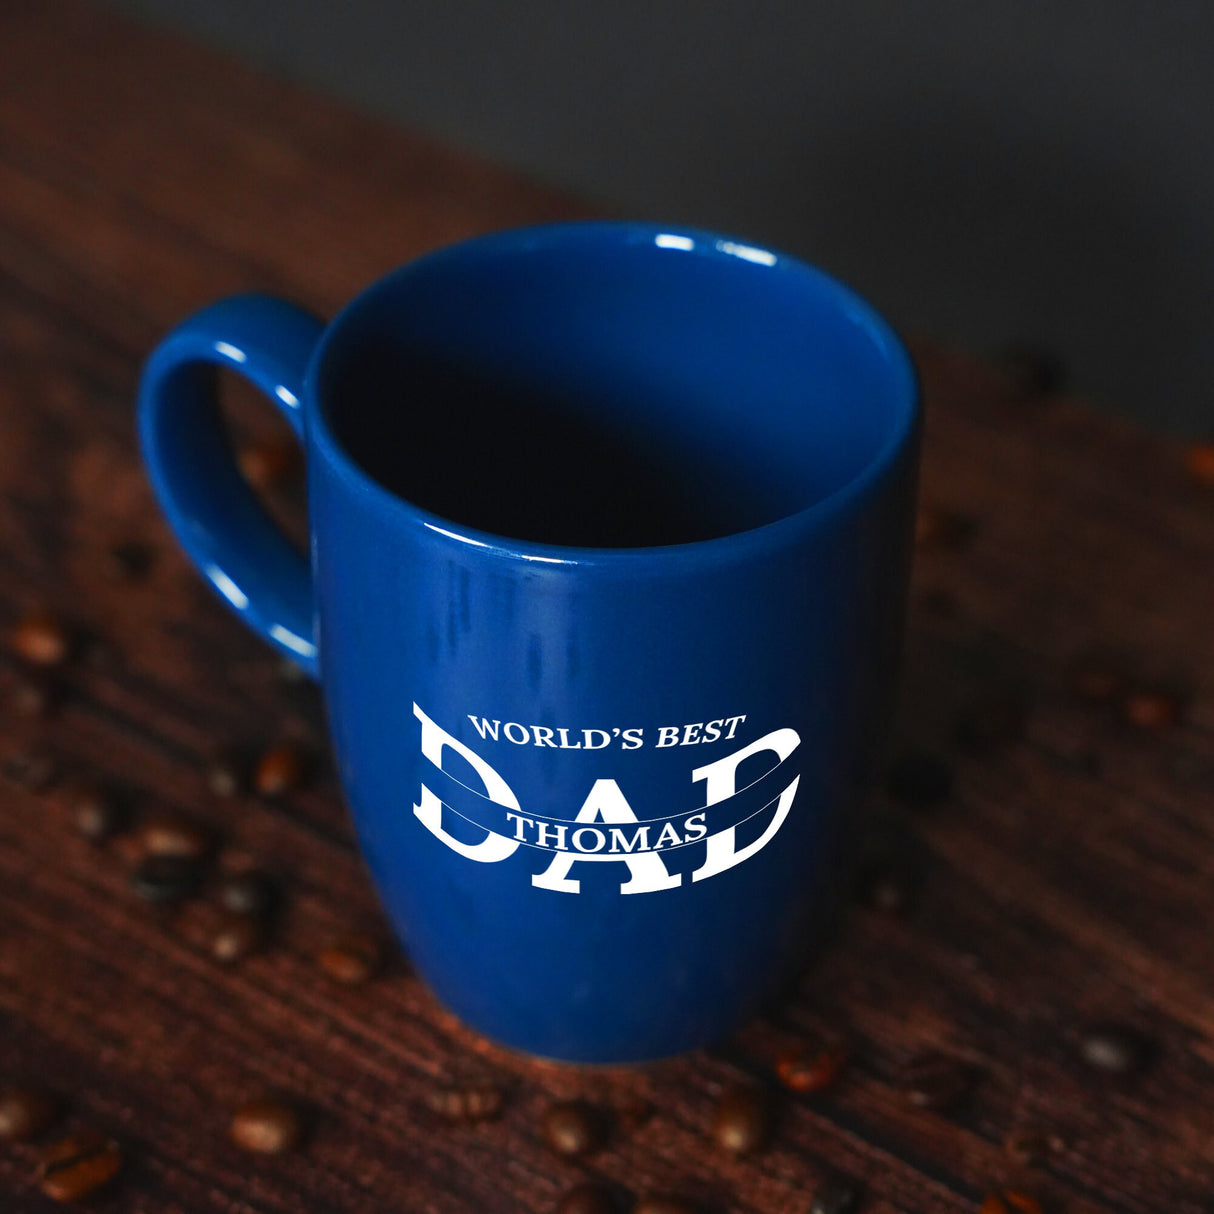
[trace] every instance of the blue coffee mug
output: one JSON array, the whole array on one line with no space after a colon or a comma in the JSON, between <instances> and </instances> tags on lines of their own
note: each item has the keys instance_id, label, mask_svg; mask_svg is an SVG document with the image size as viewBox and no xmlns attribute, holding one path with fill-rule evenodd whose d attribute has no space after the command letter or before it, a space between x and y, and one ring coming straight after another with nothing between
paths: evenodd
<instances>
[{"instance_id":1,"label":"blue coffee mug","mask_svg":"<svg viewBox=\"0 0 1214 1214\"><path fill-rule=\"evenodd\" d=\"M344 794L383 904L421 975L461 1019L498 1042L545 1057L599 1063L645 1060L692 1049L736 1029L796 972L838 908L857 818L891 701L907 581L920 423L916 377L904 346L871 307L830 277L791 257L703 231L626 222L545 225L469 240L409 263L362 292L326 326L287 302L255 294L223 300L186 320L151 353L140 387L140 434L151 481L176 535L213 587L249 625L322 682ZM283 411L307 451L310 561L283 537L238 473L216 403L215 368L245 375Z\"/></svg>"}]
</instances>

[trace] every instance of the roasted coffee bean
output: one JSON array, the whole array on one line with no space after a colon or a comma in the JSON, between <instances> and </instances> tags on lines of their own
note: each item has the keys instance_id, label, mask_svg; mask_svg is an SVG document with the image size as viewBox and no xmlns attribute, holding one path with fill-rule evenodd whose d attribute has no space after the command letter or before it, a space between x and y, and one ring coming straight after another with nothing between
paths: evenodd
<instances>
[{"instance_id":1,"label":"roasted coffee bean","mask_svg":"<svg viewBox=\"0 0 1214 1214\"><path fill-rule=\"evenodd\" d=\"M790 1090L800 1093L812 1093L822 1091L833 1085L847 1064L848 1052L844 1046L837 1044L809 1050L803 1047L784 1054L776 1061L776 1073L781 1083Z\"/></svg>"},{"instance_id":2,"label":"roasted coffee bean","mask_svg":"<svg viewBox=\"0 0 1214 1214\"><path fill-rule=\"evenodd\" d=\"M119 1145L96 1131L84 1131L57 1142L44 1153L39 1176L40 1188L46 1196L60 1202L76 1202L92 1195L111 1183L122 1169L123 1157Z\"/></svg>"},{"instance_id":3,"label":"roasted coffee bean","mask_svg":"<svg viewBox=\"0 0 1214 1214\"><path fill-rule=\"evenodd\" d=\"M236 1112L229 1127L229 1136L235 1144L246 1151L263 1154L282 1154L293 1150L300 1142L302 1135L302 1120L296 1108L282 1100L264 1099L250 1102Z\"/></svg>"},{"instance_id":4,"label":"roasted coffee bean","mask_svg":"<svg viewBox=\"0 0 1214 1214\"><path fill-rule=\"evenodd\" d=\"M57 1102L50 1094L40 1089L28 1086L14 1086L0 1090L0 1141L11 1140L24 1141L35 1137L50 1125L57 1111Z\"/></svg>"},{"instance_id":5,"label":"roasted coffee bean","mask_svg":"<svg viewBox=\"0 0 1214 1214\"><path fill-rule=\"evenodd\" d=\"M988 1195L980 1208L980 1214L1042 1214L1042 1207L1038 1201L1026 1194L1006 1189Z\"/></svg>"},{"instance_id":6,"label":"roasted coffee bean","mask_svg":"<svg viewBox=\"0 0 1214 1214\"><path fill-rule=\"evenodd\" d=\"M1001 746L1017 741L1023 736L1027 713L1024 699L1011 692L988 695L977 699L962 711L956 723L955 736L959 747L972 754L985 754Z\"/></svg>"},{"instance_id":7,"label":"roasted coffee bean","mask_svg":"<svg viewBox=\"0 0 1214 1214\"><path fill-rule=\"evenodd\" d=\"M1197 482L1214 487L1214 442L1205 442L1191 445L1185 452L1185 466Z\"/></svg>"},{"instance_id":8,"label":"roasted coffee bean","mask_svg":"<svg viewBox=\"0 0 1214 1214\"><path fill-rule=\"evenodd\" d=\"M14 711L21 716L44 719L53 715L60 705L62 698L61 689L49 679L41 675L33 673L19 677L12 690L10 701Z\"/></svg>"},{"instance_id":9,"label":"roasted coffee bean","mask_svg":"<svg viewBox=\"0 0 1214 1214\"><path fill-rule=\"evenodd\" d=\"M1177 724L1181 715L1181 699L1171 691L1155 688L1136 688L1126 692L1121 705L1123 716L1128 723L1140 729L1153 731L1166 729Z\"/></svg>"},{"instance_id":10,"label":"roasted coffee bean","mask_svg":"<svg viewBox=\"0 0 1214 1214\"><path fill-rule=\"evenodd\" d=\"M1004 1147L1010 1158L1020 1164L1026 1165L1038 1162L1060 1151L1063 1145L1059 1135L1045 1128L1038 1126L1024 1126L1011 1131L1005 1140Z\"/></svg>"},{"instance_id":11,"label":"roasted coffee bean","mask_svg":"<svg viewBox=\"0 0 1214 1214\"><path fill-rule=\"evenodd\" d=\"M556 1214L617 1214L618 1205L611 1191L598 1185L587 1183L578 1185L564 1194L556 1207Z\"/></svg>"},{"instance_id":12,"label":"roasted coffee bean","mask_svg":"<svg viewBox=\"0 0 1214 1214\"><path fill-rule=\"evenodd\" d=\"M147 902L168 904L188 898L196 891L200 878L200 871L196 861L187 857L172 855L148 855L138 864L131 874L130 883L132 891Z\"/></svg>"},{"instance_id":13,"label":"roasted coffee bean","mask_svg":"<svg viewBox=\"0 0 1214 1214\"><path fill-rule=\"evenodd\" d=\"M1110 657L1098 654L1092 654L1082 657L1073 663L1068 672L1067 681L1072 692L1079 698L1096 701L1110 700L1119 694L1124 684L1124 676L1118 664Z\"/></svg>"},{"instance_id":14,"label":"roasted coffee bean","mask_svg":"<svg viewBox=\"0 0 1214 1214\"><path fill-rule=\"evenodd\" d=\"M260 795L267 797L278 797L296 790L303 784L306 775L307 765L305 757L297 747L288 743L279 743L263 753L256 765L253 776L253 786Z\"/></svg>"},{"instance_id":15,"label":"roasted coffee bean","mask_svg":"<svg viewBox=\"0 0 1214 1214\"><path fill-rule=\"evenodd\" d=\"M955 596L949 591L941 587L932 587L925 590L922 595L921 600L924 609L940 619L955 619L959 613L959 605Z\"/></svg>"},{"instance_id":16,"label":"roasted coffee bean","mask_svg":"<svg viewBox=\"0 0 1214 1214\"><path fill-rule=\"evenodd\" d=\"M766 1093L756 1085L737 1085L727 1089L716 1105L711 1130L714 1141L723 1149L737 1155L748 1154L760 1148L766 1141L771 1131L772 1115L771 1103Z\"/></svg>"},{"instance_id":17,"label":"roasted coffee bean","mask_svg":"<svg viewBox=\"0 0 1214 1214\"><path fill-rule=\"evenodd\" d=\"M433 1112L450 1121L479 1121L495 1117L500 1113L504 1100L504 1092L499 1086L488 1083L446 1085L432 1089L426 1096L426 1103Z\"/></svg>"},{"instance_id":18,"label":"roasted coffee bean","mask_svg":"<svg viewBox=\"0 0 1214 1214\"><path fill-rule=\"evenodd\" d=\"M334 981L343 985L358 985L366 982L376 975L382 964L382 951L378 942L365 934L347 933L320 950L317 956L317 963L324 973Z\"/></svg>"},{"instance_id":19,"label":"roasted coffee bean","mask_svg":"<svg viewBox=\"0 0 1214 1214\"><path fill-rule=\"evenodd\" d=\"M225 751L216 755L208 766L206 775L208 787L214 795L226 798L240 794L246 789L248 775L246 762L235 752Z\"/></svg>"},{"instance_id":20,"label":"roasted coffee bean","mask_svg":"<svg viewBox=\"0 0 1214 1214\"><path fill-rule=\"evenodd\" d=\"M238 454L238 463L241 471L250 484L259 489L273 488L286 483L302 471L302 456L299 444L292 439L273 437L256 441L242 448Z\"/></svg>"},{"instance_id":21,"label":"roasted coffee bean","mask_svg":"<svg viewBox=\"0 0 1214 1214\"><path fill-rule=\"evenodd\" d=\"M1092 1068L1113 1074L1126 1074L1141 1068L1147 1060L1150 1052L1149 1044L1143 1036L1134 1030L1125 1026L1113 1024L1091 1026L1082 1039L1080 1050L1081 1058Z\"/></svg>"},{"instance_id":22,"label":"roasted coffee bean","mask_svg":"<svg viewBox=\"0 0 1214 1214\"><path fill-rule=\"evenodd\" d=\"M819 1186L814 1195L810 1208L810 1214L852 1214L859 1204L862 1190L857 1182L840 1175L827 1177Z\"/></svg>"},{"instance_id":23,"label":"roasted coffee bean","mask_svg":"<svg viewBox=\"0 0 1214 1214\"><path fill-rule=\"evenodd\" d=\"M617 1100L613 1109L615 1121L622 1131L632 1133L649 1122L654 1112L653 1102L639 1093L626 1093Z\"/></svg>"},{"instance_id":24,"label":"roasted coffee bean","mask_svg":"<svg viewBox=\"0 0 1214 1214\"><path fill-rule=\"evenodd\" d=\"M887 768L884 787L891 798L912 809L927 809L949 798L953 790L953 770L939 757L926 752L909 752L895 759Z\"/></svg>"},{"instance_id":25,"label":"roasted coffee bean","mask_svg":"<svg viewBox=\"0 0 1214 1214\"><path fill-rule=\"evenodd\" d=\"M702 1214L702 1208L698 1205L680 1197L667 1195L651 1195L640 1198L633 1210L633 1214Z\"/></svg>"},{"instance_id":26,"label":"roasted coffee bean","mask_svg":"<svg viewBox=\"0 0 1214 1214\"><path fill-rule=\"evenodd\" d=\"M281 683L291 687L303 685L308 685L309 677L307 673L299 663L289 657L284 656L279 659L276 669L277 677Z\"/></svg>"},{"instance_id":27,"label":"roasted coffee bean","mask_svg":"<svg viewBox=\"0 0 1214 1214\"><path fill-rule=\"evenodd\" d=\"M264 946L266 936L265 927L259 919L248 915L234 915L224 922L217 930L211 939L210 950L215 959L225 964L233 964L258 951Z\"/></svg>"},{"instance_id":28,"label":"roasted coffee bean","mask_svg":"<svg viewBox=\"0 0 1214 1214\"><path fill-rule=\"evenodd\" d=\"M1016 400L1026 400L1057 393L1065 389L1067 378L1065 366L1056 353L1034 342L1018 341L1006 346L994 356L993 362L1009 396Z\"/></svg>"},{"instance_id":29,"label":"roasted coffee bean","mask_svg":"<svg viewBox=\"0 0 1214 1214\"><path fill-rule=\"evenodd\" d=\"M572 1157L586 1154L599 1145L603 1137L603 1124L601 1114L585 1102L573 1100L557 1102L549 1106L544 1115L542 1127L545 1141L552 1150L559 1154Z\"/></svg>"},{"instance_id":30,"label":"roasted coffee bean","mask_svg":"<svg viewBox=\"0 0 1214 1214\"><path fill-rule=\"evenodd\" d=\"M125 824L126 814L119 798L109 791L92 782L78 783L71 791L67 801L68 812L78 833L92 843L104 842L121 831Z\"/></svg>"},{"instance_id":31,"label":"roasted coffee bean","mask_svg":"<svg viewBox=\"0 0 1214 1214\"><path fill-rule=\"evenodd\" d=\"M208 854L213 844L211 832L200 824L180 815L164 812L158 812L148 817L140 826L138 833L138 843L145 856L175 857L192 860L199 860Z\"/></svg>"},{"instance_id":32,"label":"roasted coffee bean","mask_svg":"<svg viewBox=\"0 0 1214 1214\"><path fill-rule=\"evenodd\" d=\"M59 775L59 767L53 756L42 748L35 747L28 749L19 749L9 752L0 765L0 771L8 781L30 792L43 792L54 784Z\"/></svg>"},{"instance_id":33,"label":"roasted coffee bean","mask_svg":"<svg viewBox=\"0 0 1214 1214\"><path fill-rule=\"evenodd\" d=\"M27 613L12 629L10 636L11 647L16 654L31 664L42 666L61 666L70 656L72 646L72 635L66 624L48 609L36 608Z\"/></svg>"},{"instance_id":34,"label":"roasted coffee bean","mask_svg":"<svg viewBox=\"0 0 1214 1214\"><path fill-rule=\"evenodd\" d=\"M113 544L107 551L106 567L109 574L114 580L125 582L137 581L145 577L152 569L155 559L155 550L148 545L137 541L129 540Z\"/></svg>"},{"instance_id":35,"label":"roasted coffee bean","mask_svg":"<svg viewBox=\"0 0 1214 1214\"><path fill-rule=\"evenodd\" d=\"M858 900L867 908L891 915L900 916L908 914L913 907L918 885L916 875L907 862L891 855L878 855L870 858L862 865L858 879L857 890Z\"/></svg>"},{"instance_id":36,"label":"roasted coffee bean","mask_svg":"<svg viewBox=\"0 0 1214 1214\"><path fill-rule=\"evenodd\" d=\"M965 1062L937 1052L929 1052L916 1057L902 1072L900 1083L908 1101L916 1107L939 1112L947 1111L958 1105L971 1091L975 1077L973 1069Z\"/></svg>"},{"instance_id":37,"label":"roasted coffee bean","mask_svg":"<svg viewBox=\"0 0 1214 1214\"><path fill-rule=\"evenodd\" d=\"M218 886L217 899L225 909L235 915L246 916L266 916L273 910L277 895L276 885L267 874L254 870L226 875Z\"/></svg>"},{"instance_id":38,"label":"roasted coffee bean","mask_svg":"<svg viewBox=\"0 0 1214 1214\"><path fill-rule=\"evenodd\" d=\"M924 503L919 506L916 516L915 529L915 542L920 547L958 548L970 538L975 528L972 519L966 515L940 506Z\"/></svg>"}]
</instances>

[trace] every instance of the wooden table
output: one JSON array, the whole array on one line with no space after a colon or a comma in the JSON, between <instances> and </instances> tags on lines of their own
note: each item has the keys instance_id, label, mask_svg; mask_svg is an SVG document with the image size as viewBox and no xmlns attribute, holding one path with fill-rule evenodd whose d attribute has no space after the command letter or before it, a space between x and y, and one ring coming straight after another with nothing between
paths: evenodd
<instances>
[{"instance_id":1,"label":"wooden table","mask_svg":"<svg viewBox=\"0 0 1214 1214\"><path fill-rule=\"evenodd\" d=\"M443 1013L401 959L366 986L337 988L316 969L315 952L333 931L379 926L374 900L331 777L278 801L213 796L204 777L210 754L225 741L319 740L314 702L215 601L170 541L138 466L131 403L141 357L189 309L234 289L274 289L326 313L383 270L432 246L490 228L581 213L578 203L71 0L14 0L0 18L0 625L43 603L95 639L61 674L66 699L52 721L21 717L8 702L24 673L11 651L0 657L5 753L49 747L63 774L49 789L0 788L0 1082L34 1081L64 1098L57 1134L91 1124L123 1144L125 1172L95 1208L106 1211L548 1211L579 1178L605 1178L632 1194L679 1191L712 1211L802 1213L828 1172L862 1181L865 1211L970 1211L1006 1183L1057 1211L1191 1214L1214 1209L1214 632L1214 491L1187 475L1177 449L1071 399L1018 400L994 370L964 355L919 348L929 403L924 499L971 522L920 548L913 590L899 746L928 747L956 767L948 802L916 812L879 797L880 827L917 866L918 893L908 914L860 906L794 997L719 1049L637 1071L580 1071L534 1065L485 1047ZM63 790L83 774L127 785L141 814L160 806L193 813L223 836L219 867L255 862L281 874L288 897L274 947L226 969L207 953L217 911L207 898L155 914L129 890L130 835L95 848L70 829ZM817 1035L851 1042L852 1061L836 1085L816 1095L783 1094L771 1144L744 1160L728 1157L707 1134L717 1093L746 1075L769 1083L780 1051ZM1067 683L1070 663L1092 646L1111 648L1130 682L1178 682L1187 699L1178 725L1152 730L1125 724L1116 705L1077 698ZM263 1088L286 1093L311 1115L306 1147L283 1157L249 1157L226 1138L232 1108ZM555 1157L538 1131L547 1102L578 1094L616 1111L609 1142L580 1163ZM929 1048L966 1060L978 1078L970 1098L944 1113L914 1107L899 1084L905 1063ZM957 743L956 722L974 699L1014 691L1029 704L1022 736L974 751ZM1155 1043L1146 1066L1125 1076L1094 1071L1078 1047L1091 1023L1125 1024ZM449 1126L427 1108L435 1083L469 1079L505 1085L500 1118ZM0 1209L42 1211L35 1145L0 1144ZM1038 1164L1018 1164L1004 1147L1010 1133L1035 1126L1059 1139ZM113 580L109 550L136 540L156 557L146 576Z\"/></svg>"}]
</instances>

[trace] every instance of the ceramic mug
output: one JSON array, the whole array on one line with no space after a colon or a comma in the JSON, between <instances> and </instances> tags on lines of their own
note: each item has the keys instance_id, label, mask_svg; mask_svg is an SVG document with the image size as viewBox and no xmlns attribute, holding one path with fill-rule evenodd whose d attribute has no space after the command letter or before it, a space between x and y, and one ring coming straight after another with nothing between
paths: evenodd
<instances>
[{"instance_id":1,"label":"ceramic mug","mask_svg":"<svg viewBox=\"0 0 1214 1214\"><path fill-rule=\"evenodd\" d=\"M226 299L185 320L149 356L140 387L140 433L149 475L173 529L205 577L250 626L321 681L344 793L379 894L419 973L456 1014L492 1039L543 1056L596 1063L642 1060L688 1050L732 1031L797 970L837 906L858 809L891 698L908 571L919 432L917 379L904 346L872 308L829 276L791 257L703 231L632 223L545 225L473 239L419 258L366 289L325 326L290 303L259 295ZM214 371L222 365L247 377L282 410L306 450L311 559L288 544L238 473L215 401Z\"/></svg>"}]
</instances>

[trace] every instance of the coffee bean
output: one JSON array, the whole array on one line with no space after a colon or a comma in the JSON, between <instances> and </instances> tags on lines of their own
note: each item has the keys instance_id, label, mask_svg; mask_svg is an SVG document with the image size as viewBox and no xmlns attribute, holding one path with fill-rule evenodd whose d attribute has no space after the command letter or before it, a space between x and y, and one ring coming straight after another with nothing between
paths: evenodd
<instances>
[{"instance_id":1,"label":"coffee bean","mask_svg":"<svg viewBox=\"0 0 1214 1214\"><path fill-rule=\"evenodd\" d=\"M266 916L273 910L277 895L275 883L265 873L252 870L225 876L220 882L217 892L218 901L225 909L235 915L246 916Z\"/></svg>"},{"instance_id":2,"label":"coffee bean","mask_svg":"<svg viewBox=\"0 0 1214 1214\"><path fill-rule=\"evenodd\" d=\"M1110 657L1098 654L1091 654L1080 658L1071 665L1066 679L1072 692L1079 698L1094 701L1105 701L1113 698L1123 689L1124 677L1118 665Z\"/></svg>"},{"instance_id":3,"label":"coffee bean","mask_svg":"<svg viewBox=\"0 0 1214 1214\"><path fill-rule=\"evenodd\" d=\"M970 538L974 530L973 520L960 512L923 502L918 508L915 525L915 543L920 547L958 548Z\"/></svg>"},{"instance_id":4,"label":"coffee bean","mask_svg":"<svg viewBox=\"0 0 1214 1214\"><path fill-rule=\"evenodd\" d=\"M926 809L947 799L952 794L953 776L951 768L941 758L926 752L909 752L895 759L887 768L885 782L886 791L891 798L912 809Z\"/></svg>"},{"instance_id":5,"label":"coffee bean","mask_svg":"<svg viewBox=\"0 0 1214 1214\"><path fill-rule=\"evenodd\" d=\"M107 551L106 570L115 581L128 582L137 581L145 577L151 570L155 561L155 550L148 545L131 540L114 543Z\"/></svg>"},{"instance_id":6,"label":"coffee bean","mask_svg":"<svg viewBox=\"0 0 1214 1214\"><path fill-rule=\"evenodd\" d=\"M988 1195L980 1208L980 1214L1042 1214L1042 1208L1039 1202L1027 1194L1005 1189Z\"/></svg>"},{"instance_id":7,"label":"coffee bean","mask_svg":"<svg viewBox=\"0 0 1214 1214\"><path fill-rule=\"evenodd\" d=\"M917 878L907 863L893 856L874 856L865 862L860 871L857 888L858 900L867 908L887 914L897 916L908 914L913 907L918 885Z\"/></svg>"},{"instance_id":8,"label":"coffee bean","mask_svg":"<svg viewBox=\"0 0 1214 1214\"><path fill-rule=\"evenodd\" d=\"M266 1099L250 1102L236 1112L229 1127L229 1136L235 1144L246 1151L263 1154L282 1154L295 1149L302 1136L302 1121L298 1112L293 1106L280 1100Z\"/></svg>"},{"instance_id":9,"label":"coffee bean","mask_svg":"<svg viewBox=\"0 0 1214 1214\"><path fill-rule=\"evenodd\" d=\"M180 815L166 812L160 812L148 817L141 825L138 832L138 842L144 855L150 857L157 856L199 860L208 854L212 847L213 839L210 831L203 826Z\"/></svg>"},{"instance_id":10,"label":"coffee bean","mask_svg":"<svg viewBox=\"0 0 1214 1214\"><path fill-rule=\"evenodd\" d=\"M72 646L72 635L65 623L56 615L44 608L35 608L26 614L10 632L10 644L15 653L29 663L40 666L61 666L70 656Z\"/></svg>"},{"instance_id":11,"label":"coffee bean","mask_svg":"<svg viewBox=\"0 0 1214 1214\"><path fill-rule=\"evenodd\" d=\"M1027 712L1024 700L1013 692L987 694L968 705L958 717L955 734L958 745L970 754L986 754L1001 746L1017 741L1023 736Z\"/></svg>"},{"instance_id":12,"label":"coffee bean","mask_svg":"<svg viewBox=\"0 0 1214 1214\"><path fill-rule=\"evenodd\" d=\"M279 659L276 669L277 677L282 684L293 687L302 685L306 686L309 682L309 676L300 664L291 658L284 656Z\"/></svg>"},{"instance_id":13,"label":"coffee bean","mask_svg":"<svg viewBox=\"0 0 1214 1214\"><path fill-rule=\"evenodd\" d=\"M654 1107L651 1101L639 1093L632 1092L623 1094L614 1105L614 1115L616 1123L623 1132L635 1132L650 1121L654 1112Z\"/></svg>"},{"instance_id":14,"label":"coffee bean","mask_svg":"<svg viewBox=\"0 0 1214 1214\"><path fill-rule=\"evenodd\" d=\"M489 1083L475 1083L458 1085L446 1085L432 1089L426 1096L426 1103L432 1111L449 1121L476 1121L489 1119L498 1116L504 1101L504 1093L500 1087Z\"/></svg>"},{"instance_id":15,"label":"coffee bean","mask_svg":"<svg viewBox=\"0 0 1214 1214\"><path fill-rule=\"evenodd\" d=\"M1150 1048L1145 1038L1134 1030L1122 1025L1105 1024L1094 1026L1087 1031L1081 1042L1080 1049L1081 1057L1092 1068L1114 1074L1126 1074L1141 1068L1148 1059Z\"/></svg>"},{"instance_id":16,"label":"coffee bean","mask_svg":"<svg viewBox=\"0 0 1214 1214\"><path fill-rule=\"evenodd\" d=\"M253 785L256 791L264 797L278 797L296 790L304 783L307 765L304 755L298 748L288 743L280 743L270 748L260 757L254 770Z\"/></svg>"},{"instance_id":17,"label":"coffee bean","mask_svg":"<svg viewBox=\"0 0 1214 1214\"><path fill-rule=\"evenodd\" d=\"M377 973L382 963L382 952L378 942L363 934L347 933L321 950L317 955L317 963L330 979L344 985L358 985L368 981Z\"/></svg>"},{"instance_id":18,"label":"coffee bean","mask_svg":"<svg viewBox=\"0 0 1214 1214\"><path fill-rule=\"evenodd\" d=\"M233 964L258 951L263 947L266 937L265 927L259 919L246 915L234 915L222 924L211 939L210 950L215 959L225 964Z\"/></svg>"},{"instance_id":19,"label":"coffee bean","mask_svg":"<svg viewBox=\"0 0 1214 1214\"><path fill-rule=\"evenodd\" d=\"M10 701L14 711L21 716L42 719L52 716L58 708L62 699L61 689L49 679L41 675L33 673L19 677L12 690Z\"/></svg>"},{"instance_id":20,"label":"coffee bean","mask_svg":"<svg viewBox=\"0 0 1214 1214\"><path fill-rule=\"evenodd\" d=\"M649 1195L641 1198L633 1209L633 1214L702 1214L701 1207L680 1197L665 1195Z\"/></svg>"},{"instance_id":21,"label":"coffee bean","mask_svg":"<svg viewBox=\"0 0 1214 1214\"><path fill-rule=\"evenodd\" d=\"M267 489L284 484L299 474L302 469L302 455L298 444L292 439L274 437L256 441L242 448L238 455L238 463L241 471L250 484L259 489Z\"/></svg>"},{"instance_id":22,"label":"coffee bean","mask_svg":"<svg viewBox=\"0 0 1214 1214\"><path fill-rule=\"evenodd\" d=\"M84 1131L59 1141L45 1152L39 1176L40 1188L46 1196L61 1202L77 1202L92 1195L111 1183L122 1169L123 1157L119 1145L96 1131Z\"/></svg>"},{"instance_id":23,"label":"coffee bean","mask_svg":"<svg viewBox=\"0 0 1214 1214\"><path fill-rule=\"evenodd\" d=\"M562 1101L550 1105L544 1115L542 1127L544 1139L549 1147L558 1154L572 1157L586 1154L598 1146L603 1137L602 1118L596 1110L583 1101Z\"/></svg>"},{"instance_id":24,"label":"coffee bean","mask_svg":"<svg viewBox=\"0 0 1214 1214\"><path fill-rule=\"evenodd\" d=\"M819 1186L814 1195L810 1208L810 1214L851 1214L858 1206L861 1195L861 1188L857 1182L840 1175L827 1177Z\"/></svg>"},{"instance_id":25,"label":"coffee bean","mask_svg":"<svg viewBox=\"0 0 1214 1214\"><path fill-rule=\"evenodd\" d=\"M844 1046L837 1044L806 1051L804 1047L785 1053L776 1061L776 1073L782 1084L791 1090L800 1093L812 1093L822 1091L833 1085L847 1064L848 1052Z\"/></svg>"},{"instance_id":26,"label":"coffee bean","mask_svg":"<svg viewBox=\"0 0 1214 1214\"><path fill-rule=\"evenodd\" d=\"M57 1103L49 1093L37 1088L26 1086L14 1086L0 1090L0 1141L11 1140L24 1141L35 1137L50 1125L57 1111Z\"/></svg>"},{"instance_id":27,"label":"coffee bean","mask_svg":"<svg viewBox=\"0 0 1214 1214\"><path fill-rule=\"evenodd\" d=\"M1191 445L1185 452L1185 465L1189 472L1198 482L1210 486L1214 486L1214 442L1204 442Z\"/></svg>"},{"instance_id":28,"label":"coffee bean","mask_svg":"<svg viewBox=\"0 0 1214 1214\"><path fill-rule=\"evenodd\" d=\"M555 1214L617 1214L618 1206L613 1194L609 1190L597 1185L586 1183L578 1185L564 1194L557 1206Z\"/></svg>"},{"instance_id":29,"label":"coffee bean","mask_svg":"<svg viewBox=\"0 0 1214 1214\"><path fill-rule=\"evenodd\" d=\"M956 618L959 613L959 605L955 596L949 591L941 587L932 587L925 590L920 598L924 609L939 618L948 620Z\"/></svg>"},{"instance_id":30,"label":"coffee bean","mask_svg":"<svg viewBox=\"0 0 1214 1214\"><path fill-rule=\"evenodd\" d=\"M191 858L173 855L149 855L140 862L131 874L130 883L132 891L147 902L168 904L186 899L194 893L199 883L200 873L197 862Z\"/></svg>"},{"instance_id":31,"label":"coffee bean","mask_svg":"<svg viewBox=\"0 0 1214 1214\"><path fill-rule=\"evenodd\" d=\"M59 775L59 767L53 756L46 750L36 747L28 749L19 749L9 752L0 765L0 772L9 782L30 792L43 792L54 784Z\"/></svg>"},{"instance_id":32,"label":"coffee bean","mask_svg":"<svg viewBox=\"0 0 1214 1214\"><path fill-rule=\"evenodd\" d=\"M1060 392L1065 388L1067 377L1065 366L1057 354L1036 342L1016 341L1006 346L994 356L993 362L1008 395L1015 400L1027 400Z\"/></svg>"},{"instance_id":33,"label":"coffee bean","mask_svg":"<svg viewBox=\"0 0 1214 1214\"><path fill-rule=\"evenodd\" d=\"M67 801L68 812L78 833L92 843L104 842L123 829L126 817L124 809L119 800L113 793L92 782L84 782L76 785L71 791Z\"/></svg>"},{"instance_id":34,"label":"coffee bean","mask_svg":"<svg viewBox=\"0 0 1214 1214\"><path fill-rule=\"evenodd\" d=\"M1023 1165L1033 1164L1061 1151L1063 1147L1062 1141L1057 1134L1043 1127L1037 1126L1024 1126L1016 1129L1009 1133L1004 1144L1005 1152L1016 1162Z\"/></svg>"},{"instance_id":35,"label":"coffee bean","mask_svg":"<svg viewBox=\"0 0 1214 1214\"><path fill-rule=\"evenodd\" d=\"M246 765L242 758L234 752L222 752L214 757L207 769L207 783L210 790L214 795L225 798L234 796L244 791L247 784L247 774Z\"/></svg>"},{"instance_id":36,"label":"coffee bean","mask_svg":"<svg viewBox=\"0 0 1214 1214\"><path fill-rule=\"evenodd\" d=\"M1180 719L1182 706L1179 697L1171 691L1155 688L1136 688L1126 692L1121 704L1123 716L1128 723L1142 730L1157 731L1175 726Z\"/></svg>"},{"instance_id":37,"label":"coffee bean","mask_svg":"<svg viewBox=\"0 0 1214 1214\"><path fill-rule=\"evenodd\" d=\"M958 1105L971 1091L975 1077L972 1067L962 1061L936 1052L929 1052L916 1057L902 1072L900 1083L908 1101L915 1107L940 1112L948 1111Z\"/></svg>"},{"instance_id":38,"label":"coffee bean","mask_svg":"<svg viewBox=\"0 0 1214 1214\"><path fill-rule=\"evenodd\" d=\"M728 1089L717 1103L712 1124L712 1135L717 1145L733 1154L742 1155L755 1151L765 1143L771 1131L772 1115L771 1104L765 1093L755 1085L737 1085Z\"/></svg>"}]
</instances>

